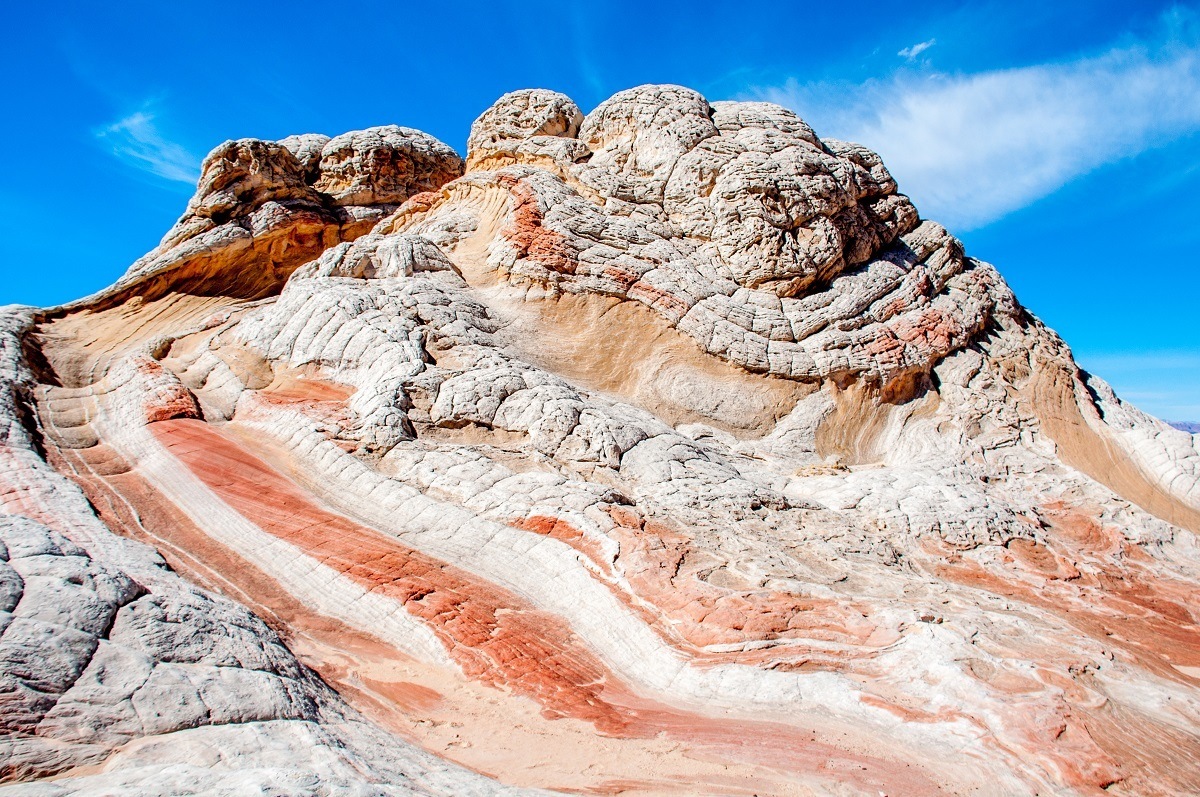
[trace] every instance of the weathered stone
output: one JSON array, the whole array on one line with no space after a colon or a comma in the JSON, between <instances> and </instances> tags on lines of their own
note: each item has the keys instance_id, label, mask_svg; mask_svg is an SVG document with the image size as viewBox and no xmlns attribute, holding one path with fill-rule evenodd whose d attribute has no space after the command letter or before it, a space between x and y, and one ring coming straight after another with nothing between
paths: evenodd
<instances>
[{"instance_id":1,"label":"weathered stone","mask_svg":"<svg viewBox=\"0 0 1200 797\"><path fill-rule=\"evenodd\" d=\"M821 137L793 113L772 104L716 102L677 86L645 86L618 93L585 117L566 96L541 89L506 94L471 127L467 163L428 135L400 127L225 144L206 160L200 189L180 224L111 291L52 312L0 311L0 774L26 794L223 792L489 794L513 788L763 793L1062 794L1191 792L1200 780L1200 605L1200 439L1146 416L1076 366L1065 344L1020 306L995 268L972 259L940 224L921 219L874 152Z\"/></svg>"},{"instance_id":2,"label":"weathered stone","mask_svg":"<svg viewBox=\"0 0 1200 797\"><path fill-rule=\"evenodd\" d=\"M416 130L392 125L344 134L331 139L322 148L315 189L330 196L337 205L366 205L399 204L414 194L434 190L463 173L463 161L452 149L431 136Z\"/></svg>"},{"instance_id":3,"label":"weathered stone","mask_svg":"<svg viewBox=\"0 0 1200 797\"><path fill-rule=\"evenodd\" d=\"M320 134L303 134L290 136L280 140L278 143L286 148L294 155L304 171L306 182L310 184L316 180L324 147L329 141L331 137Z\"/></svg>"},{"instance_id":4,"label":"weathered stone","mask_svg":"<svg viewBox=\"0 0 1200 797\"><path fill-rule=\"evenodd\" d=\"M576 139L584 116L574 102L564 95L546 90L535 89L512 92L505 95L474 122L468 141L468 169L497 168L516 162L542 162L567 165L590 154L586 146Z\"/></svg>"}]
</instances>

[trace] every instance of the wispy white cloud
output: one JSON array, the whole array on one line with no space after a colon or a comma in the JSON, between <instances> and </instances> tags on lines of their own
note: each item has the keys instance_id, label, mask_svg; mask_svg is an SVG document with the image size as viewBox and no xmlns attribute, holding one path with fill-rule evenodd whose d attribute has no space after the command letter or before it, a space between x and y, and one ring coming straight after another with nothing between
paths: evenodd
<instances>
[{"instance_id":1,"label":"wispy white cloud","mask_svg":"<svg viewBox=\"0 0 1200 797\"><path fill-rule=\"evenodd\" d=\"M904 190L912 196L922 213L960 231L980 227L1057 190L1071 180L1097 168L1200 131L1200 38L1193 29L1188 36L1113 49L1100 55L1076 60L970 74L927 73L908 70L860 84L802 83L793 79L779 86L753 89L749 94L791 107L811 122L820 134L859 142L878 150Z\"/></svg>"},{"instance_id":2,"label":"wispy white cloud","mask_svg":"<svg viewBox=\"0 0 1200 797\"><path fill-rule=\"evenodd\" d=\"M156 125L154 113L142 109L96 131L95 135L98 140L110 148L113 155L127 164L167 180L195 184L199 176L200 159L182 146L165 138Z\"/></svg>"},{"instance_id":3,"label":"wispy white cloud","mask_svg":"<svg viewBox=\"0 0 1200 797\"><path fill-rule=\"evenodd\" d=\"M936 44L936 39L931 39L910 46L902 49L896 54L911 61L914 60L921 54Z\"/></svg>"}]
</instances>

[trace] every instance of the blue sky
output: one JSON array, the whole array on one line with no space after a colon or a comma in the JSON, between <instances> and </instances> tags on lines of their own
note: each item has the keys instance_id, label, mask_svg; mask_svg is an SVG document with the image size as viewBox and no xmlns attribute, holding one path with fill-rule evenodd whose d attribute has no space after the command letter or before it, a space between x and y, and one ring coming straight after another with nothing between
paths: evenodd
<instances>
[{"instance_id":1,"label":"blue sky","mask_svg":"<svg viewBox=\"0 0 1200 797\"><path fill-rule=\"evenodd\" d=\"M999 2L895 4L825 4L729 3L510 3L494 0L482 4L262 3L50 4L13 3L0 36L9 153L0 172L1 301L48 305L76 298L109 284L162 236L187 203L203 155L224 139L352 130L391 122L424 129L462 151L471 121L501 93L534 85L566 92L586 111L619 89L647 82L679 82L715 99L769 99L795 108L822 135L858 141L878 150L924 217L940 220L964 240L969 254L996 264L1024 304L1064 336L1081 362L1147 411L1174 420L1200 420L1200 4Z\"/></svg>"}]
</instances>

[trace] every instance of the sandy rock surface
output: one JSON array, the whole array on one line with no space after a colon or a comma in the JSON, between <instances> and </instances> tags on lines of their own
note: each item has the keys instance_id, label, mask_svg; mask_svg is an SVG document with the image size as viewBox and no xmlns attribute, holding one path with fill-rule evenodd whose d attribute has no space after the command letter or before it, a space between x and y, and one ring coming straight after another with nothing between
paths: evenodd
<instances>
[{"instance_id":1,"label":"sandy rock surface","mask_svg":"<svg viewBox=\"0 0 1200 797\"><path fill-rule=\"evenodd\" d=\"M493 794L536 790L636 794L1176 794L1200 791L1200 439L1143 414L1075 364L1066 344L1020 306L995 267L970 258L949 231L921 217L872 151L820 136L794 114L772 104L713 102L680 86L643 86L617 94L586 115L565 95L535 89L505 94L471 126L466 160L426 134L404 127L224 143L205 160L199 188L179 223L110 290L57 309L5 308L0 319L0 794Z\"/></svg>"}]
</instances>

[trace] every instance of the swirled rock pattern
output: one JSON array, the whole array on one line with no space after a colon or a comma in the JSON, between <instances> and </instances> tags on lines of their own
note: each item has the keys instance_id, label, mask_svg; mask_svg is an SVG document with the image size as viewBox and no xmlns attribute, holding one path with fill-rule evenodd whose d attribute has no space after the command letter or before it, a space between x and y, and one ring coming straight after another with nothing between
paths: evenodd
<instances>
[{"instance_id":1,"label":"swirled rock pattern","mask_svg":"<svg viewBox=\"0 0 1200 797\"><path fill-rule=\"evenodd\" d=\"M1076 366L1066 345L1018 304L1000 275L911 205L874 152L820 136L794 114L772 104L713 102L680 86L645 86L618 93L585 116L567 96L541 89L505 94L472 125L466 160L420 131L392 126L345 134L227 142L206 159L199 188L178 226L111 289L64 307L0 312L0 794L224 792L486 794L542 789L633 794L1179 794L1200 790L1200 438L1146 416Z\"/></svg>"}]
</instances>

